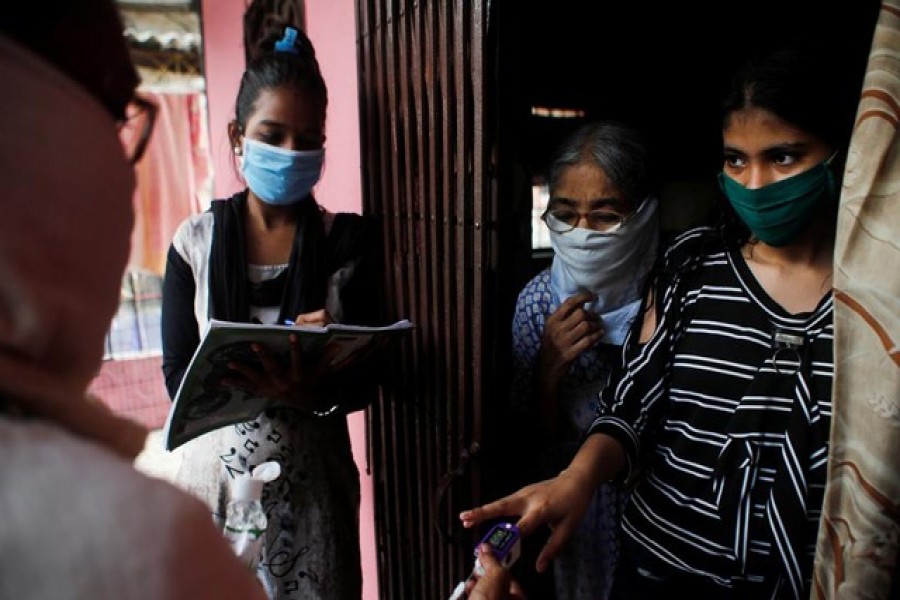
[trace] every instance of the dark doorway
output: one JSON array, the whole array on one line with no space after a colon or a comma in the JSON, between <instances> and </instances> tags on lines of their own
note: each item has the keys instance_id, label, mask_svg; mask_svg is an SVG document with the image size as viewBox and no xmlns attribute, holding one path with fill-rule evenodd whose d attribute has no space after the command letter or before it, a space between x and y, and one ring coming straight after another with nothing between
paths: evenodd
<instances>
[{"instance_id":1,"label":"dark doorway","mask_svg":"<svg viewBox=\"0 0 900 600\"><path fill-rule=\"evenodd\" d=\"M497 12L496 79L496 109L501 166L526 178L541 177L551 154L564 135L589 119L619 119L641 128L653 149L664 204L679 203L663 209L663 227L671 232L698 223L710 199L702 194L721 167L719 102L731 74L746 58L765 49L789 43L816 43L829 54L822 59L833 62L836 74L851 69L861 79L880 3L872 0L836 3L801 1L760 0L752 3L684 3L588 2L565 0L549 3L526 0L522 2L500 2ZM560 120L531 114L534 106L581 110L585 117ZM501 192L505 209L522 217L519 202L528 205L529 198ZM692 198L683 191L700 190L700 197Z\"/></svg>"},{"instance_id":2,"label":"dark doorway","mask_svg":"<svg viewBox=\"0 0 900 600\"><path fill-rule=\"evenodd\" d=\"M805 1L761 0L751 3L652 3L561 0L552 3L527 1L496 2L489 49L493 62L486 95L493 114L494 156L497 177L498 279L498 326L494 404L485 404L484 500L494 499L519 487L529 467L521 465L533 444L518 428L509 428L502 379L507 373L510 326L517 293L530 278L550 263L553 251L532 246L533 227L541 227L532 186L543 177L552 153L565 135L588 120L617 119L641 128L651 146L658 183L664 237L708 221L720 194L714 179L722 164L719 103L732 73L751 55L789 43L811 43L821 47L837 76L854 75L859 90L880 5L875 1L832 3ZM517 572L533 586L531 597L553 598L546 581L529 574L533 569L533 555L531 564L517 566ZM552 118L545 116L552 108L582 115L569 118Z\"/></svg>"},{"instance_id":3,"label":"dark doorway","mask_svg":"<svg viewBox=\"0 0 900 600\"><path fill-rule=\"evenodd\" d=\"M836 51L835 69L852 68L862 73L879 5L874 0L834 3L765 0L716 6L563 0L537 2L530 0L358 0L358 18L364 207L383 224L387 303L392 317L412 319L418 325L413 341L392 360L383 396L369 411L371 460L376 482L376 510L381 598L413 599L445 597L471 567L475 533L459 530L458 511L495 499L520 485L528 441L508 417L510 329L517 292L551 257L532 248L532 182L545 170L548 155L565 134L587 119L619 119L643 129L653 148L660 181L664 228L673 231L701 222L716 196L715 174L720 167L718 99L727 76L743 58L767 45L794 38L823 40ZM532 114L532 106L584 110L580 119L550 119ZM519 573L533 569L533 555L518 562ZM547 590L538 590L529 597L549 599Z\"/></svg>"}]
</instances>

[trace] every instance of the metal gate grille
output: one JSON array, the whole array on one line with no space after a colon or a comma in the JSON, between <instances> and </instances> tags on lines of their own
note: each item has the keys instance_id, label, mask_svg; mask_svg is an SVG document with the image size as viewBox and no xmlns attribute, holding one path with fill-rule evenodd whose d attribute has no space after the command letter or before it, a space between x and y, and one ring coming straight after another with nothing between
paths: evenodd
<instances>
[{"instance_id":1,"label":"metal gate grille","mask_svg":"<svg viewBox=\"0 0 900 600\"><path fill-rule=\"evenodd\" d=\"M383 227L386 298L392 318L408 318L418 325L413 339L393 362L382 399L370 409L370 455L375 476L381 598L418 600L445 597L471 566L471 540L458 540L456 513L478 496L479 473L466 458L477 451L481 430L483 358L487 344L482 321L489 309L485 300L486 227L491 189L486 180L484 82L485 0L357 0L364 210L379 219Z\"/></svg>"}]
</instances>

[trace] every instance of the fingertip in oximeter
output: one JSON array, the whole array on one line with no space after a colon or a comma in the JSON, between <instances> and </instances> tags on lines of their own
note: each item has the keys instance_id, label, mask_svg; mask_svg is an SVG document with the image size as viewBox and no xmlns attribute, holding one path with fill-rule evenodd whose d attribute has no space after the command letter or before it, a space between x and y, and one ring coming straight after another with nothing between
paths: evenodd
<instances>
[{"instance_id":1,"label":"fingertip in oximeter","mask_svg":"<svg viewBox=\"0 0 900 600\"><path fill-rule=\"evenodd\" d=\"M519 529L516 525L506 522L501 522L493 526L484 537L479 544L488 544L492 549L493 554L499 563L505 568L511 567L519 557L521 552L521 533ZM478 554L478 545L474 552L476 560L476 569L481 570L481 565L477 562Z\"/></svg>"}]
</instances>

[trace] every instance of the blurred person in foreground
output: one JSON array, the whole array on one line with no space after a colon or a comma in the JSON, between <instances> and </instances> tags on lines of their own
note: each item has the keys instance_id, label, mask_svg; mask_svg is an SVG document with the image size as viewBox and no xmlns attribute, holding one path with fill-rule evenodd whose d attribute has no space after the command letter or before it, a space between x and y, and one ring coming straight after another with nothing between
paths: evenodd
<instances>
[{"instance_id":1,"label":"blurred person in foreground","mask_svg":"<svg viewBox=\"0 0 900 600\"><path fill-rule=\"evenodd\" d=\"M0 73L6 86L0 102L3 137L0 146L0 167L6 187L0 223L0 451L5 459L0 475L0 544L5 550L0 567L0 598L127 598L132 599L265 598L262 588L241 565L210 520L203 504L164 482L144 476L133 469L133 460L144 445L146 430L115 415L86 393L101 364L105 334L118 305L121 276L126 265L133 219L134 163L138 160L152 129L155 107L135 95L138 78L125 46L120 19L111 0L83 0L77 3L52 0L35 9L23 5L8 6L0 17Z\"/></svg>"}]
</instances>

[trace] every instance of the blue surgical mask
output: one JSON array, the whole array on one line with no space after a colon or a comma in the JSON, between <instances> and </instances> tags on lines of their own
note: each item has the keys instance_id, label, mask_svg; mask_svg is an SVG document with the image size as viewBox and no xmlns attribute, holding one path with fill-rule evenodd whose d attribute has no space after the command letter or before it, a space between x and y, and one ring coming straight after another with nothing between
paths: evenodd
<instances>
[{"instance_id":1,"label":"blue surgical mask","mask_svg":"<svg viewBox=\"0 0 900 600\"><path fill-rule=\"evenodd\" d=\"M324 161L324 149L305 151L293 151L244 138L241 169L244 177L251 191L264 202L274 205L289 205L300 201L307 197L320 178Z\"/></svg>"}]
</instances>

